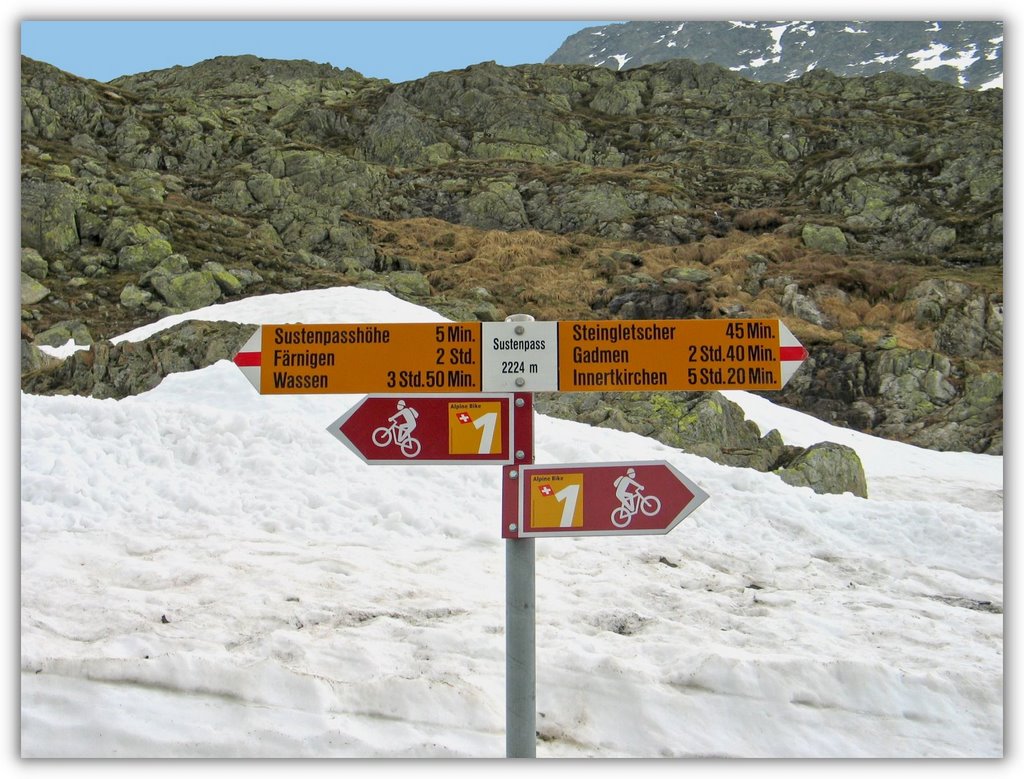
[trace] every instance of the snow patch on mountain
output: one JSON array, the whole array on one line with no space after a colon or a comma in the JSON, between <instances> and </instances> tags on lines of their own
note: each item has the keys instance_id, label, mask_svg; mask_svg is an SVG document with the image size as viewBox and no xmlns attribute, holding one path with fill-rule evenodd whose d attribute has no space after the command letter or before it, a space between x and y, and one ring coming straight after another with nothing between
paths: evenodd
<instances>
[{"instance_id":1,"label":"snow patch on mountain","mask_svg":"<svg viewBox=\"0 0 1024 779\"><path fill-rule=\"evenodd\" d=\"M969 89L987 89L1002 86L1002 22L862 21L727 21L627 22L607 25L571 36L547 61L553 63L585 62L622 71L675 57L713 63L761 81L780 82L793 79L819 67L841 76L866 76L889 71L924 75Z\"/></svg>"}]
</instances>

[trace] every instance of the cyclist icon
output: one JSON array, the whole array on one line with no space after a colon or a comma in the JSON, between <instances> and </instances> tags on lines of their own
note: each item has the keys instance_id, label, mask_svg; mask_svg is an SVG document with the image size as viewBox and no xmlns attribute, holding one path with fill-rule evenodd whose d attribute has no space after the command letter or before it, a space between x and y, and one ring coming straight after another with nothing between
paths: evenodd
<instances>
[{"instance_id":1,"label":"cyclist icon","mask_svg":"<svg viewBox=\"0 0 1024 779\"><path fill-rule=\"evenodd\" d=\"M393 443L399 446L404 456L411 458L417 457L421 450L421 443L411 435L417 425L418 411L408 406L404 400L398 400L396 413L388 417L389 425L376 428L372 435L373 443L379 447L385 447Z\"/></svg>"},{"instance_id":2,"label":"cyclist icon","mask_svg":"<svg viewBox=\"0 0 1024 779\"><path fill-rule=\"evenodd\" d=\"M647 516L655 516L661 509L661 502L659 498L653 495L640 495L645 487L635 480L636 472L634 468L629 467L625 475L617 477L614 483L616 496L621 505L612 511L610 518L615 526L621 528L627 527L638 512Z\"/></svg>"}]
</instances>

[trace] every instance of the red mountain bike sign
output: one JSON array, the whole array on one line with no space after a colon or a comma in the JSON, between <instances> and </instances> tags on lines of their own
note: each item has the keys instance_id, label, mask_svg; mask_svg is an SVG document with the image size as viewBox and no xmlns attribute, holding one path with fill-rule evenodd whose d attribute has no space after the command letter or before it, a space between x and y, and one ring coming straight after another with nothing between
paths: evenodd
<instances>
[{"instance_id":1,"label":"red mountain bike sign","mask_svg":"<svg viewBox=\"0 0 1024 779\"><path fill-rule=\"evenodd\" d=\"M512 450L513 430L510 395L439 396L437 395L373 395L365 397L328 427L328 431L366 462L373 464L508 464L513 462Z\"/></svg>"},{"instance_id":2,"label":"red mountain bike sign","mask_svg":"<svg viewBox=\"0 0 1024 779\"><path fill-rule=\"evenodd\" d=\"M665 461L654 462L547 465L524 465L519 470L519 516L515 528L506 528L505 537L666 534L709 497L698 485Z\"/></svg>"}]
</instances>

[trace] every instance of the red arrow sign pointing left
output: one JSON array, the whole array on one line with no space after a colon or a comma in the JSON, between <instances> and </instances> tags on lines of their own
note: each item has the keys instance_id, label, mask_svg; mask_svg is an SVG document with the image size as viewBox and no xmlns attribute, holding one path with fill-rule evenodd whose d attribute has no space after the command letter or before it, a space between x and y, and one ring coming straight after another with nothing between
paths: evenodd
<instances>
[{"instance_id":1,"label":"red arrow sign pointing left","mask_svg":"<svg viewBox=\"0 0 1024 779\"><path fill-rule=\"evenodd\" d=\"M512 395L441 396L412 394L408 395L372 395L364 398L328 427L328 431L366 462L372 464L508 464L512 462Z\"/></svg>"}]
</instances>

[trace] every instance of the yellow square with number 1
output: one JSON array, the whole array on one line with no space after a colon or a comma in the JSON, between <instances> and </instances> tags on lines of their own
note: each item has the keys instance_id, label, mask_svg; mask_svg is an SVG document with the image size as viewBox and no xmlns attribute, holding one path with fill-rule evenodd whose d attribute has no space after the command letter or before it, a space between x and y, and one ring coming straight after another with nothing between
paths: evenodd
<instances>
[{"instance_id":1,"label":"yellow square with number 1","mask_svg":"<svg viewBox=\"0 0 1024 779\"><path fill-rule=\"evenodd\" d=\"M502 406L500 402L492 401L455 402L449 403L448 421L449 425L449 455L464 455L479 454L483 455L500 454L502 450Z\"/></svg>"},{"instance_id":2,"label":"yellow square with number 1","mask_svg":"<svg viewBox=\"0 0 1024 779\"><path fill-rule=\"evenodd\" d=\"M531 509L530 528L579 528L583 526L583 473L565 473L563 474L530 474L530 503Z\"/></svg>"}]
</instances>

